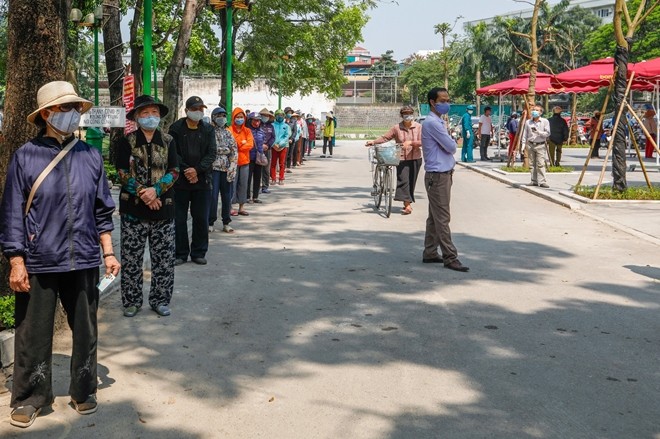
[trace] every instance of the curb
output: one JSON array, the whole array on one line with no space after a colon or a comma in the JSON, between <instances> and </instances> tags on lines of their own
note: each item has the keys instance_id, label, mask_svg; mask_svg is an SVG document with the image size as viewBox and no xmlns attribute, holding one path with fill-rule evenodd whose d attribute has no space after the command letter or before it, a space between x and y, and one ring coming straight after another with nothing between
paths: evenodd
<instances>
[{"instance_id":1,"label":"curb","mask_svg":"<svg viewBox=\"0 0 660 439\"><path fill-rule=\"evenodd\" d=\"M522 190L571 210L581 210L581 204L559 199L551 193L530 187L507 178L492 171L457 162L458 165L503 183Z\"/></svg>"},{"instance_id":2,"label":"curb","mask_svg":"<svg viewBox=\"0 0 660 439\"><path fill-rule=\"evenodd\" d=\"M640 201L622 200L591 200L581 196L564 191L560 191L558 195L575 200L578 203L561 200L546 192L526 186L520 183L516 182L490 171L479 168L463 163L457 162L457 164L472 171L522 190L559 205L567 208L587 217L607 225L615 229L626 233L654 244L660 246L660 239L610 220L582 209L582 204L596 203L603 204L611 204L611 201L619 201L625 203L640 203ZM656 201L646 200L646 204L653 203L659 203Z\"/></svg>"}]
</instances>

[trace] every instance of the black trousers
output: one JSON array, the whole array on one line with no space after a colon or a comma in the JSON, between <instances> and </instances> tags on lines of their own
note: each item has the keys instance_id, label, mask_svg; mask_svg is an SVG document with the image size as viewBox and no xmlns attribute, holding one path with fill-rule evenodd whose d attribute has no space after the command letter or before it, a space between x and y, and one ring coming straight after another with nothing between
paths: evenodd
<instances>
[{"instance_id":1,"label":"black trousers","mask_svg":"<svg viewBox=\"0 0 660 439\"><path fill-rule=\"evenodd\" d=\"M406 160L401 160L400 163L397 167L397 186L394 199L397 201L411 202L415 202L414 192L415 190L417 178L422 165L422 159Z\"/></svg>"},{"instance_id":2,"label":"black trousers","mask_svg":"<svg viewBox=\"0 0 660 439\"><path fill-rule=\"evenodd\" d=\"M332 156L333 154L333 148L334 144L332 140L333 138L328 137L324 137L323 140L323 155L327 154L326 153L326 148L330 147L329 148L329 155Z\"/></svg>"},{"instance_id":3,"label":"black trousers","mask_svg":"<svg viewBox=\"0 0 660 439\"><path fill-rule=\"evenodd\" d=\"M195 191L179 190L175 190L175 253L177 259L187 260L189 255L192 258L204 258L208 250L208 217L210 198L210 189L208 190L199 190ZM189 242L187 222L189 209L192 217L192 241Z\"/></svg>"},{"instance_id":4,"label":"black trousers","mask_svg":"<svg viewBox=\"0 0 660 439\"><path fill-rule=\"evenodd\" d=\"M263 166L251 161L249 165L248 184L248 195L252 200L258 199L261 184L262 172ZM250 188L252 189L250 197Z\"/></svg>"},{"instance_id":5,"label":"black trousers","mask_svg":"<svg viewBox=\"0 0 660 439\"><path fill-rule=\"evenodd\" d=\"M265 153L268 159L268 164L262 171L262 188L266 189L269 188L270 180L270 167L272 156L272 150L270 147Z\"/></svg>"},{"instance_id":6,"label":"black trousers","mask_svg":"<svg viewBox=\"0 0 660 439\"><path fill-rule=\"evenodd\" d=\"M70 379L69 394L75 401L83 401L97 390L97 313L99 296L96 286L99 280L99 269L95 268L58 273L29 274L30 288L29 293L16 293L15 317L16 321L15 344L15 356L11 407L29 405L39 408L51 405L54 400L52 388L52 347L54 319L58 295L66 313L68 324L72 331L73 343L70 368Z\"/></svg>"},{"instance_id":7,"label":"black trousers","mask_svg":"<svg viewBox=\"0 0 660 439\"><path fill-rule=\"evenodd\" d=\"M480 141L480 158L483 160L487 159L488 157L487 153L487 149L490 144L491 136L489 135L481 134Z\"/></svg>"}]
</instances>

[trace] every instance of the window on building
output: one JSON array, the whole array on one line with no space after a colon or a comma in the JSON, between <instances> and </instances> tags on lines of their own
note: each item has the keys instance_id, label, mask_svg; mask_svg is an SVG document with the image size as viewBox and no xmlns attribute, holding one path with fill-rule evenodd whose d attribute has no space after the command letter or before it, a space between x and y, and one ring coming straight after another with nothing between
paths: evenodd
<instances>
[{"instance_id":1,"label":"window on building","mask_svg":"<svg viewBox=\"0 0 660 439\"><path fill-rule=\"evenodd\" d=\"M601 18L606 18L610 17L613 13L613 12L612 8L603 8L596 11L596 15Z\"/></svg>"}]
</instances>

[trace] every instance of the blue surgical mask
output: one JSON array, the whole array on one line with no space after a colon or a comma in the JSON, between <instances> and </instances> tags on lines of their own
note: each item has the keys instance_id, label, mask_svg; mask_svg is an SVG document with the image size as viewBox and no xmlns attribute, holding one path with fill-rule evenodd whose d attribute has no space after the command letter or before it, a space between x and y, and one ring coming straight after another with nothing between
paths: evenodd
<instances>
[{"instance_id":1,"label":"blue surgical mask","mask_svg":"<svg viewBox=\"0 0 660 439\"><path fill-rule=\"evenodd\" d=\"M204 112L202 111L188 111L187 113L187 117L191 120L196 122L200 121L203 117L204 116Z\"/></svg>"},{"instance_id":2,"label":"blue surgical mask","mask_svg":"<svg viewBox=\"0 0 660 439\"><path fill-rule=\"evenodd\" d=\"M214 122L217 126L224 127L225 127L227 122L227 119L228 118L219 116L214 118Z\"/></svg>"},{"instance_id":3,"label":"blue surgical mask","mask_svg":"<svg viewBox=\"0 0 660 439\"><path fill-rule=\"evenodd\" d=\"M289 118L291 117L293 113L286 113L286 117Z\"/></svg>"},{"instance_id":4,"label":"blue surgical mask","mask_svg":"<svg viewBox=\"0 0 660 439\"><path fill-rule=\"evenodd\" d=\"M261 116L260 119L262 123L267 123L269 121L269 117L267 116Z\"/></svg>"},{"instance_id":5,"label":"blue surgical mask","mask_svg":"<svg viewBox=\"0 0 660 439\"><path fill-rule=\"evenodd\" d=\"M284 121L284 117L280 116L278 116L274 119L279 123L280 123Z\"/></svg>"},{"instance_id":6,"label":"blue surgical mask","mask_svg":"<svg viewBox=\"0 0 660 439\"><path fill-rule=\"evenodd\" d=\"M444 102L442 103L436 103L435 105L435 109L438 113L442 115L450 113L449 112L451 107L449 103Z\"/></svg>"},{"instance_id":7,"label":"blue surgical mask","mask_svg":"<svg viewBox=\"0 0 660 439\"><path fill-rule=\"evenodd\" d=\"M246 119L240 118L236 118L238 119L234 119L236 120L234 121L236 125L241 126L244 124L245 120Z\"/></svg>"},{"instance_id":8,"label":"blue surgical mask","mask_svg":"<svg viewBox=\"0 0 660 439\"><path fill-rule=\"evenodd\" d=\"M160 122L160 117L154 116L150 116L146 117L139 117L137 121L140 127L150 131L155 130L158 126Z\"/></svg>"},{"instance_id":9,"label":"blue surgical mask","mask_svg":"<svg viewBox=\"0 0 660 439\"><path fill-rule=\"evenodd\" d=\"M539 111L535 110L534 109L531 113L531 114L533 118L537 118L540 117L541 113Z\"/></svg>"}]
</instances>

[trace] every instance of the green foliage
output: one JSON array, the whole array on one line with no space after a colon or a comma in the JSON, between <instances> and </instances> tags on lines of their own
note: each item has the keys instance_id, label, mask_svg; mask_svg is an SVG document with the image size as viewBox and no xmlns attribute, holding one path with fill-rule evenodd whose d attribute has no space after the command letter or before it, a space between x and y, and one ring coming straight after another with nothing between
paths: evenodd
<instances>
[{"instance_id":1,"label":"green foliage","mask_svg":"<svg viewBox=\"0 0 660 439\"><path fill-rule=\"evenodd\" d=\"M634 39L630 52L630 62L637 62L660 57L660 8L656 8L646 19L635 32ZM607 23L590 34L585 41L582 55L589 60L593 60L613 56L616 44L615 40L613 23ZM632 16L638 9L641 0L631 0L626 3ZM624 33L628 31L624 19L623 24Z\"/></svg>"},{"instance_id":2,"label":"green foliage","mask_svg":"<svg viewBox=\"0 0 660 439\"><path fill-rule=\"evenodd\" d=\"M15 294L10 294L5 296L0 296L0 327L7 328L13 328L15 325L14 313L15 309Z\"/></svg>"},{"instance_id":3,"label":"green foliage","mask_svg":"<svg viewBox=\"0 0 660 439\"><path fill-rule=\"evenodd\" d=\"M531 170L527 167L519 166L503 166L499 168L504 172L511 173L527 173Z\"/></svg>"},{"instance_id":4,"label":"green foliage","mask_svg":"<svg viewBox=\"0 0 660 439\"><path fill-rule=\"evenodd\" d=\"M283 96L289 96L298 91L304 95L316 91L335 97L340 95L345 81L342 69L347 54L362 38L361 30L367 21L366 11L372 2L339 0L331 2L319 1L299 2L292 0L274 0L266 2L257 2L250 13L245 16L245 31L239 34L236 44L236 80L238 86L246 85L256 77L263 77L270 88L281 91ZM282 70L281 77L278 70L281 64Z\"/></svg>"},{"instance_id":5,"label":"green foliage","mask_svg":"<svg viewBox=\"0 0 660 439\"><path fill-rule=\"evenodd\" d=\"M574 167L564 166L549 166L546 170L550 173L570 173L574 171Z\"/></svg>"},{"instance_id":6,"label":"green foliage","mask_svg":"<svg viewBox=\"0 0 660 439\"><path fill-rule=\"evenodd\" d=\"M439 67L441 60L439 53L430 56L425 59L416 60L408 67L403 72L400 77L400 81L407 89L404 95L405 100L416 103L426 103L426 94L432 88L444 82L442 70Z\"/></svg>"},{"instance_id":7,"label":"green foliage","mask_svg":"<svg viewBox=\"0 0 660 439\"><path fill-rule=\"evenodd\" d=\"M107 178L114 184L115 184L119 183L119 178L115 165L104 159L104 167Z\"/></svg>"},{"instance_id":8,"label":"green foliage","mask_svg":"<svg viewBox=\"0 0 660 439\"><path fill-rule=\"evenodd\" d=\"M660 200L660 186L655 185L649 188L645 186L641 187L629 187L623 191L618 191L609 186L601 186L597 199L610 200ZM579 195L592 199L595 191L595 186L579 186L574 188L574 192Z\"/></svg>"}]
</instances>

